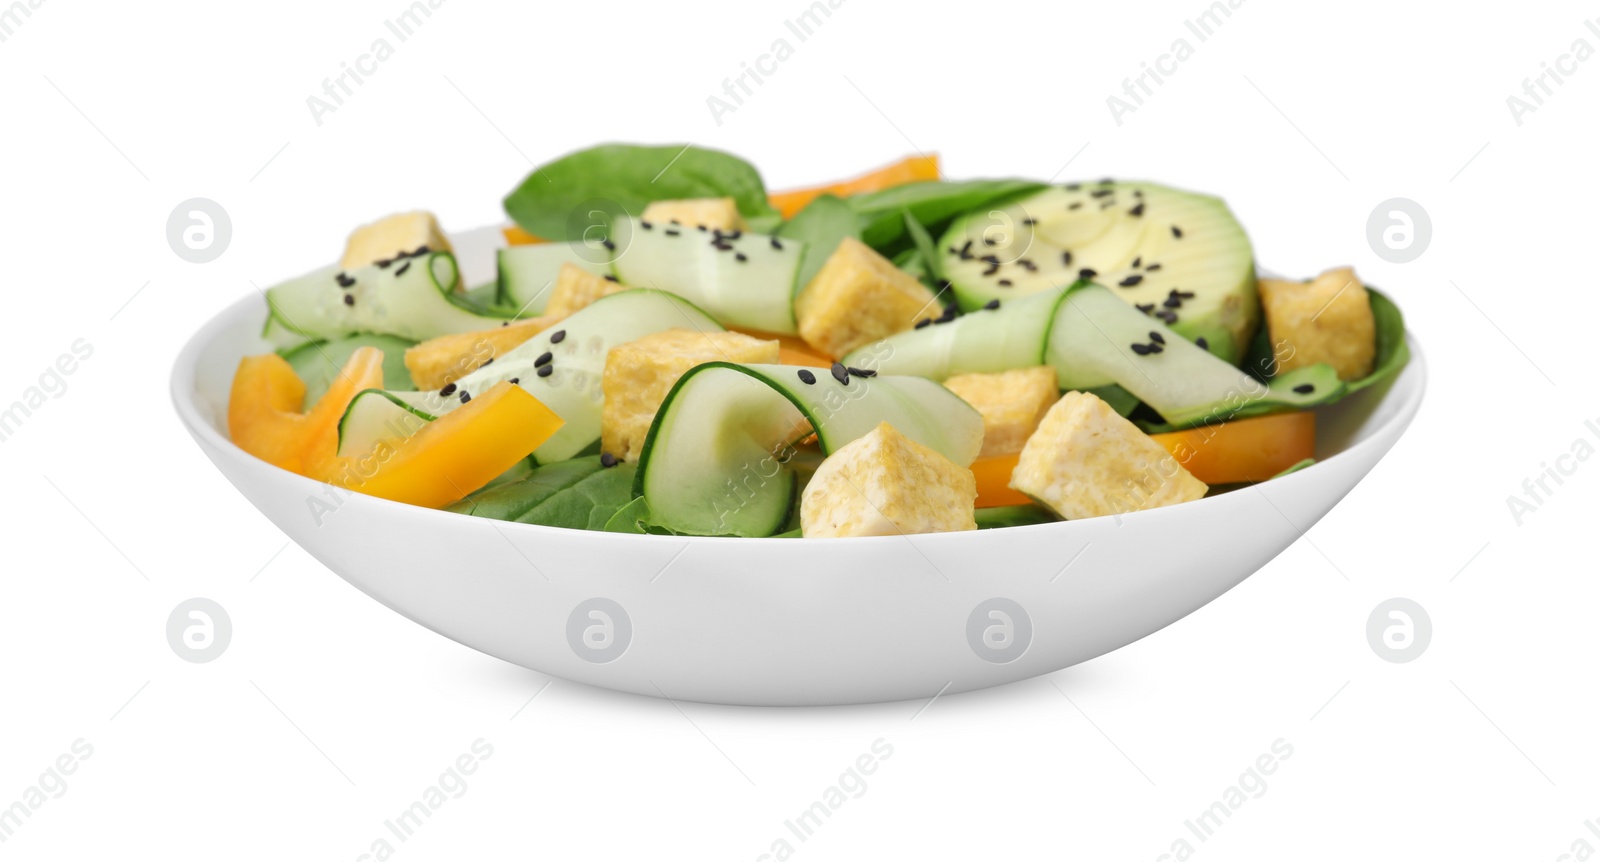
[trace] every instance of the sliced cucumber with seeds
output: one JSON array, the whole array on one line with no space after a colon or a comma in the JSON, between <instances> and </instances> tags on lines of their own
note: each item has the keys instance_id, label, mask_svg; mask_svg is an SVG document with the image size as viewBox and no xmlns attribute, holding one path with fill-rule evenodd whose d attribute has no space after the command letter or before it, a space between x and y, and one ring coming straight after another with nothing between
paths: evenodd
<instances>
[{"instance_id":1,"label":"sliced cucumber with seeds","mask_svg":"<svg viewBox=\"0 0 1600 862\"><path fill-rule=\"evenodd\" d=\"M853 351L841 360L847 365L873 369L886 374L906 374L942 380L958 374L995 372L1044 364L1044 347L1056 307L1066 292L1058 289L1002 302L997 309L976 311L947 322L930 324L886 338Z\"/></svg>"},{"instance_id":2,"label":"sliced cucumber with seeds","mask_svg":"<svg viewBox=\"0 0 1600 862\"><path fill-rule=\"evenodd\" d=\"M391 393L383 390L369 389L361 392L351 401L338 425L338 457L354 457L369 454L383 441L406 440L437 417L413 407Z\"/></svg>"},{"instance_id":3,"label":"sliced cucumber with seeds","mask_svg":"<svg viewBox=\"0 0 1600 862\"><path fill-rule=\"evenodd\" d=\"M266 290L272 316L283 329L312 338L332 339L360 333L388 334L418 342L441 335L480 330L502 325L502 317L478 314L463 307L453 292L460 278L454 254L435 253L395 260L384 266L373 265L348 273L331 266Z\"/></svg>"},{"instance_id":4,"label":"sliced cucumber with seeds","mask_svg":"<svg viewBox=\"0 0 1600 862\"><path fill-rule=\"evenodd\" d=\"M330 341L314 341L279 352L306 385L303 409L308 409L318 401L337 377L346 362L355 351L363 347L375 347L383 352L383 382L387 389L409 389L412 385L410 375L404 361L404 352L416 342L394 336L364 334Z\"/></svg>"},{"instance_id":5,"label":"sliced cucumber with seeds","mask_svg":"<svg viewBox=\"0 0 1600 862\"><path fill-rule=\"evenodd\" d=\"M423 410L436 408L441 414L460 406L461 393L478 394L505 380L512 380L558 414L566 424L531 456L537 465L571 458L597 447L601 432L602 380L606 355L612 347L661 331L678 328L706 331L723 331L718 321L683 298L662 291L635 289L604 297L447 387L445 397L421 392L415 397ZM410 404L413 396L401 395Z\"/></svg>"},{"instance_id":6,"label":"sliced cucumber with seeds","mask_svg":"<svg viewBox=\"0 0 1600 862\"><path fill-rule=\"evenodd\" d=\"M601 245L581 242L551 242L500 249L497 253L499 303L518 312L519 316L532 316L542 313L548 302L555 283L564 264L570 263L585 271L598 275L608 275L611 271L611 253Z\"/></svg>"},{"instance_id":7,"label":"sliced cucumber with seeds","mask_svg":"<svg viewBox=\"0 0 1600 862\"><path fill-rule=\"evenodd\" d=\"M824 371L781 365L745 365L714 361L692 369L679 380L665 400L644 443L639 461L635 491L647 500L655 524L675 532L702 535L771 536L784 528L793 505L797 481L791 462L794 445L814 431L825 455L887 422L903 434L966 467L982 448L983 424L978 412L941 385L923 378L895 376L861 377L841 372L842 379Z\"/></svg>"},{"instance_id":8,"label":"sliced cucumber with seeds","mask_svg":"<svg viewBox=\"0 0 1600 862\"><path fill-rule=\"evenodd\" d=\"M1107 288L1094 284L1073 288L1055 310L1044 359L1056 368L1063 389L1085 390L1112 384L1120 385L1159 413L1169 424L1182 427L1310 407L1337 400L1347 389L1330 365L1318 364L1277 376L1267 385L1209 353L1126 303Z\"/></svg>"},{"instance_id":9,"label":"sliced cucumber with seeds","mask_svg":"<svg viewBox=\"0 0 1600 862\"><path fill-rule=\"evenodd\" d=\"M797 330L791 301L806 245L796 240L741 232L727 234L688 227L629 219L615 223L617 254L613 269L624 285L668 291L694 302L725 325L781 334L794 334Z\"/></svg>"}]
</instances>

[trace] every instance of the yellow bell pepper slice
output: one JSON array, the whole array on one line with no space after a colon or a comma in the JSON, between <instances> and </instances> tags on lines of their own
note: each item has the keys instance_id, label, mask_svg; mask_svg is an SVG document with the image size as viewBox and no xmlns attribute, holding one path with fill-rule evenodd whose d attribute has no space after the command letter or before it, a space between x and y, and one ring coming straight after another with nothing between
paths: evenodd
<instances>
[{"instance_id":1,"label":"yellow bell pepper slice","mask_svg":"<svg viewBox=\"0 0 1600 862\"><path fill-rule=\"evenodd\" d=\"M1213 426L1152 435L1153 439L1167 449L1174 459L1198 479L1208 485L1217 485L1263 481L1304 460L1315 456L1315 414L1310 412L1290 412L1230 421Z\"/></svg>"},{"instance_id":2,"label":"yellow bell pepper slice","mask_svg":"<svg viewBox=\"0 0 1600 862\"><path fill-rule=\"evenodd\" d=\"M327 478L355 491L399 502L434 508L445 506L484 486L533 452L565 424L557 414L522 388L503 381L455 410L431 422L408 438L381 441L366 455L342 459L337 475Z\"/></svg>"},{"instance_id":3,"label":"yellow bell pepper slice","mask_svg":"<svg viewBox=\"0 0 1600 862\"><path fill-rule=\"evenodd\" d=\"M383 352L377 348L365 347L353 352L324 396L306 413L299 412L306 388L289 363L275 353L242 358L232 384L228 412L229 436L241 449L276 466L304 475L312 475L337 454L337 424L355 395L366 389L383 387Z\"/></svg>"}]
</instances>

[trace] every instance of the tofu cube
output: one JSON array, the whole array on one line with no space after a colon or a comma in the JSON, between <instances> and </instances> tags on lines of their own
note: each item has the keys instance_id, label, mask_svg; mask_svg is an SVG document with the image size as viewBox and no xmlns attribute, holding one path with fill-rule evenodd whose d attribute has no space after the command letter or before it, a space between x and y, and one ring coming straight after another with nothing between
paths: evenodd
<instances>
[{"instance_id":1,"label":"tofu cube","mask_svg":"<svg viewBox=\"0 0 1600 862\"><path fill-rule=\"evenodd\" d=\"M583 269L569 262L563 263L544 311L545 316L565 317L586 307L602 297L627 289L624 285Z\"/></svg>"},{"instance_id":2,"label":"tofu cube","mask_svg":"<svg viewBox=\"0 0 1600 862\"><path fill-rule=\"evenodd\" d=\"M453 251L452 247L433 214L424 210L391 215L372 223L357 228L349 237L340 266L347 271L369 266L381 260L391 260L401 253L413 253L424 246L432 252Z\"/></svg>"},{"instance_id":3,"label":"tofu cube","mask_svg":"<svg viewBox=\"0 0 1600 862\"><path fill-rule=\"evenodd\" d=\"M671 388L684 373L695 366L712 361L727 361L741 363L778 363L779 342L758 339L736 332L702 332L691 329L669 329L614 347L607 353L602 379L602 450L622 460L636 461L657 412Z\"/></svg>"},{"instance_id":4,"label":"tofu cube","mask_svg":"<svg viewBox=\"0 0 1600 862\"><path fill-rule=\"evenodd\" d=\"M1209 488L1188 472L1168 451L1096 395L1069 391L1056 402L1023 448L1009 486L1023 492L1069 520L1121 514L1196 500L1204 496Z\"/></svg>"},{"instance_id":5,"label":"tofu cube","mask_svg":"<svg viewBox=\"0 0 1600 862\"><path fill-rule=\"evenodd\" d=\"M956 375L946 380L943 385L979 411L984 423L984 437L980 456L1009 455L1018 453L1060 395L1056 370L1048 365L992 373L979 373Z\"/></svg>"},{"instance_id":6,"label":"tofu cube","mask_svg":"<svg viewBox=\"0 0 1600 862\"><path fill-rule=\"evenodd\" d=\"M467 375L491 359L504 354L553 325L559 318L546 315L509 322L490 330L444 335L420 343L406 350L403 358L412 380L413 388L420 390L438 389Z\"/></svg>"},{"instance_id":7,"label":"tofu cube","mask_svg":"<svg viewBox=\"0 0 1600 862\"><path fill-rule=\"evenodd\" d=\"M957 465L938 452L909 439L885 422L869 433L837 449L824 460L806 486L801 498L801 524L803 537L892 536L906 534L975 530L976 480L971 470Z\"/></svg>"},{"instance_id":8,"label":"tofu cube","mask_svg":"<svg viewBox=\"0 0 1600 862\"><path fill-rule=\"evenodd\" d=\"M935 296L931 290L859 240L846 237L796 299L795 309L800 335L812 346L832 356L841 356L858 347L911 328L934 304Z\"/></svg>"},{"instance_id":9,"label":"tofu cube","mask_svg":"<svg viewBox=\"0 0 1600 862\"><path fill-rule=\"evenodd\" d=\"M655 201L647 205L641 216L641 220L665 224L675 222L682 225L727 231L742 230L745 224L732 197L717 198L663 200Z\"/></svg>"},{"instance_id":10,"label":"tofu cube","mask_svg":"<svg viewBox=\"0 0 1600 862\"><path fill-rule=\"evenodd\" d=\"M1367 290L1351 267L1328 270L1308 283L1263 279L1259 283L1261 301L1274 351L1278 373L1325 362L1333 366L1341 380L1362 378L1372 371L1376 352L1375 323Z\"/></svg>"}]
</instances>

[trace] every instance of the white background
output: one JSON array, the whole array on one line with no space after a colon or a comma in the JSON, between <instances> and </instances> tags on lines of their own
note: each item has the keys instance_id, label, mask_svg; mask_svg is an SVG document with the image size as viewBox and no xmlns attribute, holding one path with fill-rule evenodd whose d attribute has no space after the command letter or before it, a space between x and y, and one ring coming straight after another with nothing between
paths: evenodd
<instances>
[{"instance_id":1,"label":"white background","mask_svg":"<svg viewBox=\"0 0 1600 862\"><path fill-rule=\"evenodd\" d=\"M79 337L95 352L1 448L4 597L0 602L0 807L12 803L79 737L95 751L0 848L0 858L354 859L477 738L494 747L467 787L395 851L403 858L757 858L785 836L802 858L1157 858L1183 836L1204 859L1560 859L1598 817L1594 533L1600 465L1585 464L1519 525L1506 501L1600 419L1592 350L1596 103L1600 62L1588 61L1519 125L1505 101L1580 38L1599 7L1567 1L1488 7L1248 0L1203 44L1183 27L1203 2L902 4L848 0L803 44L783 28L803 2L521 4L449 0L337 111L314 123L305 101L380 36L404 3L47 2L0 45L0 233L7 251L0 404L9 404ZM751 158L774 189L850 175L916 150L939 151L950 176L1147 177L1225 195L1252 235L1262 266L1298 276L1346 263L1399 300L1432 365L1429 400L1412 430L1368 479L1302 540L1223 599L1138 644L1051 677L934 701L839 709L737 709L623 696L546 678L452 644L372 602L291 545L212 469L179 427L164 393L179 340L236 297L334 259L350 227L398 208L431 207L454 230L503 220L498 201L535 163L604 140L693 141ZM168 612L197 594L218 600L234 619L233 645L210 665L178 661L163 639ZM164 222L179 200L211 197L232 214L233 244L212 264L184 263L165 244ZM1435 623L1430 649L1410 665L1381 662L1364 638L1368 613L1392 595L1420 601ZM1415 199L1432 215L1433 244L1414 264L1384 264L1366 244L1365 220L1380 200ZM880 737L894 754L807 843L783 829ZM1280 738L1294 753L1207 843L1183 829ZM714 123L705 99L783 36L796 50L742 108ZM1105 99L1183 36L1195 52L1138 110L1114 122Z\"/></svg>"}]
</instances>

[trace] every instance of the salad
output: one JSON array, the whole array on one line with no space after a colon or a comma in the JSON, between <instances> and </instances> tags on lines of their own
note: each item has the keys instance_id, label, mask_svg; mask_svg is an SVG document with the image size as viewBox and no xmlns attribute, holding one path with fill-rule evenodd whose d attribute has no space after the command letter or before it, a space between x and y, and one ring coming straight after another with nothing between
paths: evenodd
<instances>
[{"instance_id":1,"label":"salad","mask_svg":"<svg viewBox=\"0 0 1600 862\"><path fill-rule=\"evenodd\" d=\"M1393 376L1408 360L1400 311L1346 267L1301 282L1258 277L1247 234L1220 199L1145 181L943 180L934 157L919 156L835 185L770 195L752 165L725 153L688 146L604 145L539 166L503 200L510 219L493 283L465 285L450 240L429 212L395 214L354 230L339 262L270 288L263 337L275 350L242 360L233 381L227 423L235 444L269 463L351 491L481 517L568 528L636 533L753 537L844 537L984 529L1117 514L1182 503L1303 468L1314 458L1317 408Z\"/></svg>"}]
</instances>

